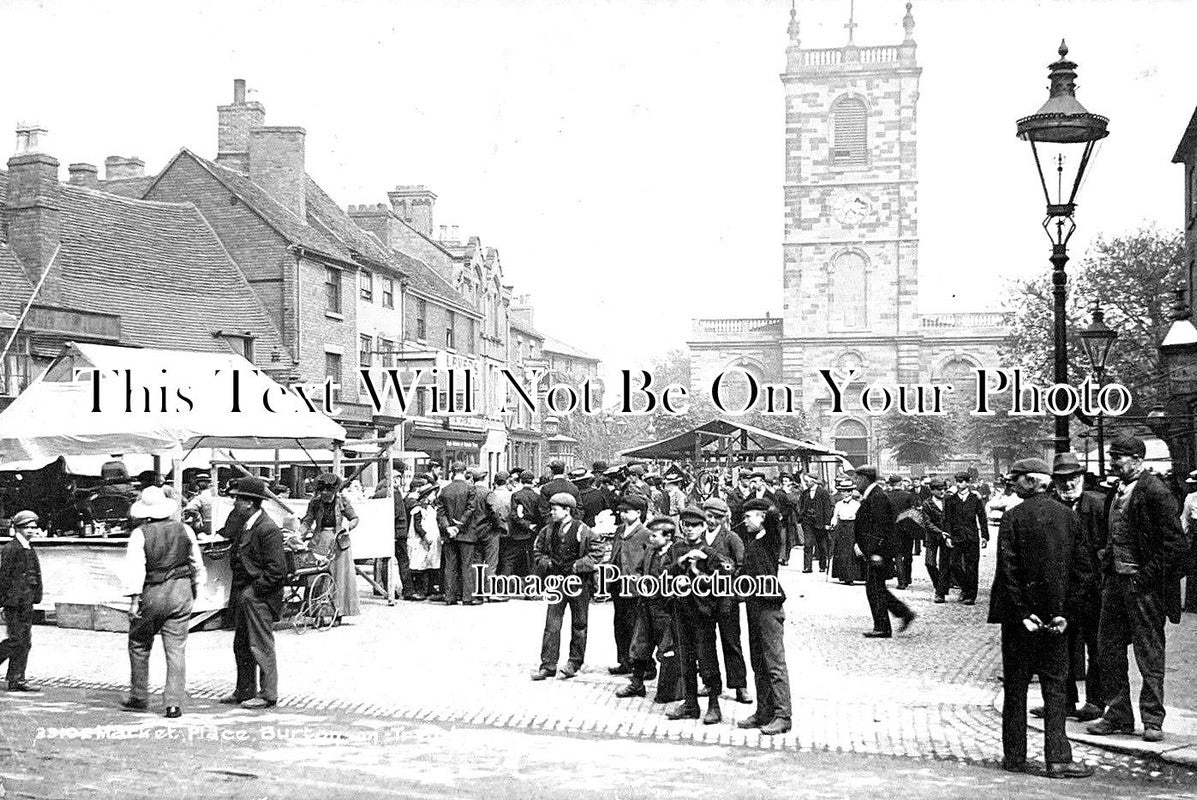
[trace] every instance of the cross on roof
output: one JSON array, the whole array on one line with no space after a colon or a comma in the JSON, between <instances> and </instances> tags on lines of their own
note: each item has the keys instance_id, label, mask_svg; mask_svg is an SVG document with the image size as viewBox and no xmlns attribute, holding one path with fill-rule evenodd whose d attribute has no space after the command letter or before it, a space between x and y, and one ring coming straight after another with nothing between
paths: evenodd
<instances>
[{"instance_id":1,"label":"cross on roof","mask_svg":"<svg viewBox=\"0 0 1197 800\"><path fill-rule=\"evenodd\" d=\"M848 31L849 34L848 39L848 45L854 45L854 30L857 25L854 21L854 0L850 0L850 17L848 22L844 26Z\"/></svg>"}]
</instances>

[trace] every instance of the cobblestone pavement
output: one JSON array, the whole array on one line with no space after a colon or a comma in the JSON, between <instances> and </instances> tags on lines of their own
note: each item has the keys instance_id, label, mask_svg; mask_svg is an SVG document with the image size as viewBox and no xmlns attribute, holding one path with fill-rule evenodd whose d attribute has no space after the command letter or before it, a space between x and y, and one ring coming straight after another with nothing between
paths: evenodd
<instances>
[{"instance_id":1,"label":"cobblestone pavement","mask_svg":"<svg viewBox=\"0 0 1197 800\"><path fill-rule=\"evenodd\" d=\"M1000 759L1000 716L996 710L998 648L996 627L983 624L987 605L933 604L925 577L903 595L920 616L908 632L889 640L864 640L860 634L871 626L862 586L842 586L790 567L782 572L787 594L787 652L794 698L794 730L772 739L733 726L753 708L724 699L724 724L706 727L694 721L666 721L663 707L641 698L617 699L612 693L624 680L607 675L606 666L614 662L610 604L592 605L588 663L576 679L532 683L527 674L536 666L544 612L540 602L519 601L468 608L412 603L363 602L363 615L329 632L277 633L281 671L281 706L359 717L717 745L768 750L823 751L990 764ZM49 686L116 692L128 681L124 639L120 634L37 627L30 667L31 679ZM195 701L186 719L201 719L211 713L209 701L230 691L233 672L230 632L195 633L188 641L189 688ZM1078 744L1075 755L1110 772L1197 785L1195 773ZM986 550L982 561L983 587L989 587L993 552ZM160 688L163 673L161 656L154 656L151 685ZM1033 757L1042 752L1042 735L1031 730L1029 749Z\"/></svg>"}]
</instances>

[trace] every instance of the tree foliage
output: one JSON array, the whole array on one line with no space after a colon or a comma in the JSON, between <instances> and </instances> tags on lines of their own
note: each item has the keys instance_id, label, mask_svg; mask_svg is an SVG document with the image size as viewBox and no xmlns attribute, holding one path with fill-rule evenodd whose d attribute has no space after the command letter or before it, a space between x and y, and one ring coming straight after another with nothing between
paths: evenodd
<instances>
[{"instance_id":1,"label":"tree foliage","mask_svg":"<svg viewBox=\"0 0 1197 800\"><path fill-rule=\"evenodd\" d=\"M1003 472L1002 466L1008 467L1016 459L1040 455L1047 438L1053 435L1053 417L1013 415L1009 414L1012 404L1007 396L1001 395L994 398L990 408L995 412L993 416L971 415L966 418L961 437L964 447L993 462L995 472Z\"/></svg>"},{"instance_id":2,"label":"tree foliage","mask_svg":"<svg viewBox=\"0 0 1197 800\"><path fill-rule=\"evenodd\" d=\"M881 427L881 436L884 446L894 451L896 461L902 465L916 465L937 466L955 446L954 426L950 424L951 419L945 415L902 414L895 411L884 418Z\"/></svg>"}]
</instances>

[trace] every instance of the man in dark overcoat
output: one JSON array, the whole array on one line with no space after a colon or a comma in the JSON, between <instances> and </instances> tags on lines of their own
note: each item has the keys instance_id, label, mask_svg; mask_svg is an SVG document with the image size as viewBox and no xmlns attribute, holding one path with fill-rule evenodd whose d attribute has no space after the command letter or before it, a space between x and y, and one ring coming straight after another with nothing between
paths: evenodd
<instances>
[{"instance_id":1,"label":"man in dark overcoat","mask_svg":"<svg viewBox=\"0 0 1197 800\"><path fill-rule=\"evenodd\" d=\"M855 470L856 487L862 494L861 504L857 512L854 529L856 555L866 561L866 594L873 620L873 629L862 634L867 638L892 638L892 628L889 618L891 614L900 620L899 631L905 631L916 615L886 588L886 581L892 576L894 557L897 547L896 516L887 494L882 488L876 468L865 464Z\"/></svg>"},{"instance_id":2,"label":"man in dark overcoat","mask_svg":"<svg viewBox=\"0 0 1197 800\"><path fill-rule=\"evenodd\" d=\"M472 506L477 503L473 481L467 479L467 470L462 462L454 462L451 466L451 482L440 491L437 500L437 516L443 543L442 555L444 575L444 604L480 605L481 601L476 599L475 572L473 568L476 558L477 531L469 518Z\"/></svg>"},{"instance_id":3,"label":"man in dark overcoat","mask_svg":"<svg viewBox=\"0 0 1197 800\"><path fill-rule=\"evenodd\" d=\"M828 492L822 484L820 480L809 474L805 474L802 479L806 485L801 493L799 514L803 530L803 573L812 573L814 560L818 561L821 572L826 572L828 567L829 547L829 529L834 509Z\"/></svg>"},{"instance_id":4,"label":"man in dark overcoat","mask_svg":"<svg viewBox=\"0 0 1197 800\"><path fill-rule=\"evenodd\" d=\"M42 601L42 580L39 560L31 542L32 538L40 534L40 519L34 511L22 510L13 516L11 522L13 529L13 538L0 549L0 605L3 609L7 638L0 642L0 663L8 660L7 689L11 692L34 692L39 690L26 682L25 672L31 645L33 607Z\"/></svg>"},{"instance_id":5,"label":"man in dark overcoat","mask_svg":"<svg viewBox=\"0 0 1197 800\"><path fill-rule=\"evenodd\" d=\"M1040 458L1018 460L1011 466L1016 478L1015 489L1024 501L1003 515L999 531L997 564L987 621L1001 626L1004 691L1003 710L1003 767L1011 772L1026 770L1027 733L1026 714L1027 691L1031 678L1038 674L1044 702L1045 761L1049 778L1087 778L1094 769L1074 762L1065 729L1065 683L1068 672L1069 651L1066 630L1075 617L1087 562L1078 516L1047 493L1051 485L1050 467Z\"/></svg>"}]
</instances>

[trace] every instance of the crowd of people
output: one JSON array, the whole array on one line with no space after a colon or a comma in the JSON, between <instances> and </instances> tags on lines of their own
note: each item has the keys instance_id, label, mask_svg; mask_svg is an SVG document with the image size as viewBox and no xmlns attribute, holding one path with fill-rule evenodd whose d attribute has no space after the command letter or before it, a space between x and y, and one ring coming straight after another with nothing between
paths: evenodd
<instances>
[{"instance_id":1,"label":"crowd of people","mask_svg":"<svg viewBox=\"0 0 1197 800\"><path fill-rule=\"evenodd\" d=\"M722 723L721 696L725 687L738 703L754 703L747 681L751 666L756 709L737 725L774 735L791 729L790 687L784 648L785 599L777 571L802 547L802 571L851 585L862 581L874 624L863 637L886 640L911 625L917 615L887 586L910 587L916 557L921 554L935 604L946 602L953 587L962 606L977 604L979 554L990 542L989 522L999 522L988 622L1000 625L1005 688L1003 738L1006 769L1026 769L1027 687L1037 674L1045 703L1029 712L1045 718L1047 772L1053 777L1085 777L1092 769L1073 762L1063 723L1068 716L1085 722L1094 736L1134 733L1126 648L1131 648L1144 681L1138 704L1146 741L1163 739L1164 626L1181 612L1180 586L1197 526L1197 491L1180 507L1168 485L1143 466L1145 443L1123 434L1108 448L1115 479L1103 487L1092 484L1074 453L1018 460L991 498L967 471L945 478L884 476L868 464L837 476L830 491L818 475L799 471L770 477L748 464L731 484L701 491L686 470L675 465L656 475L643 463L571 469L554 460L544 476L518 469L494 473L453 462L445 475L437 462L407 482L394 478L395 551L405 600L471 606L517 598L544 600L546 615L536 681L573 678L585 663L590 603L611 600L616 661L608 670L629 680L615 691L621 697L653 696L668 718ZM341 479L326 473L316 478L306 516L276 524L262 507L276 496L262 478L240 478L228 488L235 506L219 533L230 545L236 685L224 702L267 709L279 699L272 624L280 618L287 567L284 543L299 540L336 562L338 615L357 614L357 595L348 532L358 521ZM129 596L131 689L124 708L146 711L148 662L153 639L162 636L167 661L166 716L181 715L187 622L205 571L196 536L182 516L210 525L210 489L204 484L184 505L150 480L129 512L138 521L127 548L123 591ZM14 535L0 553L0 597L8 633L0 648L10 691L36 691L25 679L33 607L41 598L41 577L33 542L41 531L38 514L25 509L12 517ZM566 611L570 613L570 639L564 664L560 652ZM748 660L741 645L742 622L748 633ZM564 591L544 591L550 580ZM1186 482L1197 489L1197 471Z\"/></svg>"}]
</instances>

